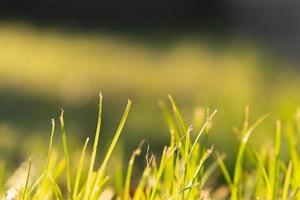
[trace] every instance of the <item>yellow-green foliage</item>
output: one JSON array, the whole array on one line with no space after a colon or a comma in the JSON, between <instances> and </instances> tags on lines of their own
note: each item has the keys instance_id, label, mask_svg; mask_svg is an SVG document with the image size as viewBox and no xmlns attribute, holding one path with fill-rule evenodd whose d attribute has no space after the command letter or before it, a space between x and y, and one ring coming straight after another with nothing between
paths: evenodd
<instances>
[{"instance_id":1,"label":"yellow-green foliage","mask_svg":"<svg viewBox=\"0 0 300 200\"><path fill-rule=\"evenodd\" d=\"M44 170L36 180L30 180L31 166L31 159L29 162L26 180L20 190L10 189L4 198L15 195L15 199L30 200L50 199L87 200L106 199L143 200L172 199L176 200L185 199L230 199L234 200L247 199L300 199L298 192L300 184L299 170L300 166L300 155L298 151L298 135L300 120L299 115L296 116L296 124L289 124L284 127L280 121L276 121L275 142L274 148L270 147L263 149L257 148L248 140L259 124L263 122L267 115L261 117L251 125L249 118L249 108L247 107L245 113L245 120L241 129L236 129L240 142L234 168L233 175L227 168L225 162L225 156L221 156L213 147L208 145L203 136L208 134L211 122L217 111L211 112L207 111L206 118L202 119L202 125L198 132L194 131L192 126L187 125L172 97L168 96L173 110L171 113L165 104L161 102L161 107L164 111L170 132L170 143L164 147L161 156L156 156L150 153L148 148L146 155L146 164L140 178L132 177L136 157L142 153L143 141L133 153L128 164L126 177L123 183L122 191L118 192L113 188L107 172L108 163L119 138L126 121L131 105L129 100L122 118L111 143L100 166L94 168L100 134L102 110L102 96L100 95L98 120L92 153L89 163L85 158L89 138L86 140L77 166L70 165L70 156L72 152L67 141L68 136L64 124L63 111L60 120L64 155L59 158L53 153L54 120L52 120L52 128L48 153ZM216 181L218 165L228 184L222 185ZM66 185L59 184L59 180L66 176ZM76 173L72 173L72 168L77 168ZM283 150L287 151L287 156L283 156ZM132 186L132 179L136 182L136 186ZM281 145L286 141L287 145ZM89 171L83 171L85 167Z\"/></svg>"}]
</instances>

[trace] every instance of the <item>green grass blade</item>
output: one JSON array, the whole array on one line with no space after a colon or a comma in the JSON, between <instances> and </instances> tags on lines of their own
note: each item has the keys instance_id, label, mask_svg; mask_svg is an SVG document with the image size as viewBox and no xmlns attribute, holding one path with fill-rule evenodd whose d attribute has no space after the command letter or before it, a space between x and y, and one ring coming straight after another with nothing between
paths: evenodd
<instances>
[{"instance_id":1,"label":"green grass blade","mask_svg":"<svg viewBox=\"0 0 300 200\"><path fill-rule=\"evenodd\" d=\"M46 162L45 171L48 171L49 170L49 166L50 160L52 149L54 135L55 127L55 120L53 119L51 119L52 128L50 137L50 141L48 151Z\"/></svg>"},{"instance_id":2,"label":"green grass blade","mask_svg":"<svg viewBox=\"0 0 300 200\"><path fill-rule=\"evenodd\" d=\"M125 200L129 200L130 198L130 194L131 178L132 172L134 163L136 156L140 155L141 151L141 147L143 143L143 141L139 146L133 153L130 159L128 166L126 178L125 182L124 197L123 199Z\"/></svg>"},{"instance_id":3,"label":"green grass blade","mask_svg":"<svg viewBox=\"0 0 300 200\"><path fill-rule=\"evenodd\" d=\"M92 176L94 168L96 157L99 140L101 127L102 116L103 98L102 94L100 92L99 97L99 109L98 113L97 126L94 141L93 147L89 168L86 184L86 189L84 195L84 200L87 200L89 197L91 191L92 183Z\"/></svg>"},{"instance_id":4,"label":"green grass blade","mask_svg":"<svg viewBox=\"0 0 300 200\"><path fill-rule=\"evenodd\" d=\"M82 171L85 155L86 148L89 141L89 138L86 139L83 149L82 150L82 151L79 162L77 172L76 178L74 186L73 197L74 200L77 196L78 191L81 177Z\"/></svg>"},{"instance_id":5,"label":"green grass blade","mask_svg":"<svg viewBox=\"0 0 300 200\"><path fill-rule=\"evenodd\" d=\"M181 134L185 134L187 130L187 128L185 127L187 127L184 121L182 116L181 115L179 110L174 100L171 95L168 95L168 97L171 103L175 116L176 120L177 119L179 127L180 127L181 133Z\"/></svg>"},{"instance_id":6,"label":"green grass blade","mask_svg":"<svg viewBox=\"0 0 300 200\"><path fill-rule=\"evenodd\" d=\"M97 177L96 179L95 186L94 187L98 185L100 181L101 178L103 177L105 169L106 169L107 165L108 162L115 147L120 136L127 119L127 117L131 107L131 103L132 104L130 100L129 99L125 110L123 115L116 132L112 141L107 152L103 161L100 168L99 169L97 173ZM93 190L92 195L96 192L94 191Z\"/></svg>"},{"instance_id":7,"label":"green grass blade","mask_svg":"<svg viewBox=\"0 0 300 200\"><path fill-rule=\"evenodd\" d=\"M173 132L175 137L176 141L179 141L180 139L179 131L177 129L176 124L173 119L171 115L166 106L164 101L160 101L159 103L159 107L160 107L164 115L164 117L169 128L170 130L171 128L170 132Z\"/></svg>"},{"instance_id":8,"label":"green grass blade","mask_svg":"<svg viewBox=\"0 0 300 200\"><path fill-rule=\"evenodd\" d=\"M68 199L70 200L71 199L72 189L71 173L70 168L69 157L68 148L66 132L64 122L64 111L62 110L60 118L61 129L62 139L64 154L66 165L67 184Z\"/></svg>"}]
</instances>

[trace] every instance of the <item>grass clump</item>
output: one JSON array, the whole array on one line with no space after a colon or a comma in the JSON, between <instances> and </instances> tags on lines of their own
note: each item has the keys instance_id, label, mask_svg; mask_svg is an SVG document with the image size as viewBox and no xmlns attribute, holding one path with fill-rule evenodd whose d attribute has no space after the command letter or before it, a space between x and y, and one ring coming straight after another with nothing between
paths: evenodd
<instances>
[{"instance_id":1,"label":"grass clump","mask_svg":"<svg viewBox=\"0 0 300 200\"><path fill-rule=\"evenodd\" d=\"M247 199L270 199L275 200L300 199L298 192L300 184L300 176L299 172L300 162L300 156L298 148L298 140L300 129L300 115L296 115L296 125L289 124L284 127L280 121L276 121L275 146L259 149L248 141L255 129L266 119L267 115L262 116L251 125L249 121L249 108L247 107L245 113L245 119L241 130L235 128L240 140L233 172L226 166L225 156L219 153L202 138L204 133L206 137L217 110L206 112L206 118L202 119L201 127L197 132L192 126L187 124L173 98L169 96L171 111L164 102L159 103L169 127L170 137L169 144L164 147L160 156L156 156L150 153L148 146L145 158L145 166L139 178L133 178L134 164L137 156L141 155L144 142L133 152L128 163L125 181L122 179L123 186L120 191L114 190L109 182L110 178L107 172L108 163L116 146L124 126L131 107L131 101L128 101L126 108L110 145L99 167L95 169L95 166L101 131L102 111L103 99L100 93L97 126L92 151L87 165L86 159L89 137L85 142L78 160L77 171L73 173L70 158L67 133L64 124L63 110L60 117L61 135L64 155L61 160L53 151L53 141L55 126L54 120L52 120L52 127L48 152L44 169L39 177L31 183L30 177L31 169L31 160L29 160L26 182L20 189L12 188L5 194L4 199L39 200L39 199L76 200L120 199L129 200L151 200L166 199L170 200L199 199L230 199L234 200ZM216 180L218 167L224 176L226 184L222 185ZM66 185L60 184L59 179L65 173ZM282 151L287 145L287 157Z\"/></svg>"}]
</instances>

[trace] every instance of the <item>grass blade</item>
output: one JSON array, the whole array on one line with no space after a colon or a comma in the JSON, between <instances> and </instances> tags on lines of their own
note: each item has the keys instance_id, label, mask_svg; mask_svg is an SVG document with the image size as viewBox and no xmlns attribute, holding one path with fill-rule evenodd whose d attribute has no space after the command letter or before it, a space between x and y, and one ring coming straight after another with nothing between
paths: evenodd
<instances>
[{"instance_id":1,"label":"grass blade","mask_svg":"<svg viewBox=\"0 0 300 200\"><path fill-rule=\"evenodd\" d=\"M186 133L187 130L186 126L187 127L184 121L182 116L181 115L179 110L174 100L171 95L168 95L168 97L172 105L173 110L175 115L176 120L177 118L178 124L179 126L181 131L181 135Z\"/></svg>"},{"instance_id":2,"label":"grass blade","mask_svg":"<svg viewBox=\"0 0 300 200\"><path fill-rule=\"evenodd\" d=\"M92 176L94 168L94 166L96 158L97 150L99 141L101 126L102 116L103 98L102 94L100 92L99 97L99 108L98 115L96 132L94 142L93 147L89 168L86 184L86 189L84 195L84 199L87 200L90 194L91 189L92 185Z\"/></svg>"},{"instance_id":3,"label":"grass blade","mask_svg":"<svg viewBox=\"0 0 300 200\"><path fill-rule=\"evenodd\" d=\"M71 175L70 168L69 157L68 148L66 132L64 122L64 112L63 108L61 114L60 118L61 130L62 135L62 139L64 154L66 165L67 184L68 199L70 200L71 199L72 187Z\"/></svg>"},{"instance_id":4,"label":"grass blade","mask_svg":"<svg viewBox=\"0 0 300 200\"><path fill-rule=\"evenodd\" d=\"M129 200L130 198L130 192L131 178L133 167L133 166L136 156L140 155L141 151L141 147L143 143L143 141L139 146L133 153L131 157L129 162L128 167L126 178L125 184L124 195L124 200Z\"/></svg>"},{"instance_id":5,"label":"grass blade","mask_svg":"<svg viewBox=\"0 0 300 200\"><path fill-rule=\"evenodd\" d=\"M74 200L76 197L78 192L80 180L82 172L83 165L84 161L86 148L89 141L89 138L87 138L82 151L80 158L78 167L77 172L75 183L74 185L73 198Z\"/></svg>"},{"instance_id":6,"label":"grass blade","mask_svg":"<svg viewBox=\"0 0 300 200\"><path fill-rule=\"evenodd\" d=\"M50 141L48 151L46 162L45 171L48 171L49 170L49 166L50 160L52 149L54 135L55 127L55 120L53 119L51 119L52 128L50 137Z\"/></svg>"},{"instance_id":7,"label":"grass blade","mask_svg":"<svg viewBox=\"0 0 300 200\"><path fill-rule=\"evenodd\" d=\"M104 172L107 166L107 164L116 145L122 131L127 119L128 114L130 110L132 102L129 99L125 110L123 115L116 132L112 141L106 154L103 162L97 173L97 177L95 182L95 186L94 187L98 185L100 181L104 174ZM94 196L96 191L93 190L92 195L93 198L93 194Z\"/></svg>"}]
</instances>

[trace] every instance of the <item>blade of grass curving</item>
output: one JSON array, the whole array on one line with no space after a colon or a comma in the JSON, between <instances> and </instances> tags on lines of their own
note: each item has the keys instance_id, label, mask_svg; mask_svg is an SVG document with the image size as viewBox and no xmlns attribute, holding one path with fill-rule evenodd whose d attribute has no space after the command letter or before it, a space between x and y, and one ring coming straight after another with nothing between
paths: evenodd
<instances>
[{"instance_id":1,"label":"blade of grass curving","mask_svg":"<svg viewBox=\"0 0 300 200\"><path fill-rule=\"evenodd\" d=\"M50 141L48 150L46 162L45 171L48 171L49 170L49 166L50 160L52 149L53 141L55 129L55 120L53 119L51 119L52 128L51 130Z\"/></svg>"},{"instance_id":2,"label":"blade of grass curving","mask_svg":"<svg viewBox=\"0 0 300 200\"><path fill-rule=\"evenodd\" d=\"M49 173L50 160L51 158L53 142L55 127L55 122L53 118L51 120L51 129L50 140L48 150L47 156L45 164L45 170L44 168L45 173ZM47 188L49 184L47 184L47 176L44 176L44 178L39 189L40 190L42 191L38 191L35 195L38 195L39 192L43 193L43 191L47 191L49 189Z\"/></svg>"},{"instance_id":3,"label":"blade of grass curving","mask_svg":"<svg viewBox=\"0 0 300 200\"><path fill-rule=\"evenodd\" d=\"M181 135L186 133L187 130L186 126L187 127L184 121L182 116L181 115L179 110L174 100L171 95L168 95L168 97L171 103L173 110L173 111L175 115L176 120L178 121L178 125L179 125L181 131Z\"/></svg>"},{"instance_id":4,"label":"blade of grass curving","mask_svg":"<svg viewBox=\"0 0 300 200\"><path fill-rule=\"evenodd\" d=\"M84 200L87 200L90 194L92 185L91 181L95 163L97 151L99 141L101 126L102 116L103 98L102 94L100 92L99 97L99 108L98 115L96 132L94 142L93 147L89 168L86 184L86 189L84 195Z\"/></svg>"},{"instance_id":5,"label":"blade of grass curving","mask_svg":"<svg viewBox=\"0 0 300 200\"><path fill-rule=\"evenodd\" d=\"M179 131L178 131L175 123L172 117L170 112L168 110L166 106L164 101L160 101L159 103L159 107L160 107L164 115L164 117L169 128L170 130L171 128L170 132L173 132L175 137L176 141L179 141L180 139Z\"/></svg>"},{"instance_id":6,"label":"blade of grass curving","mask_svg":"<svg viewBox=\"0 0 300 200\"><path fill-rule=\"evenodd\" d=\"M130 192L131 178L133 167L136 156L140 155L141 151L141 148L143 144L143 141L142 141L137 149L133 152L128 165L128 168L125 182L124 197L123 199L125 200L129 200L130 198Z\"/></svg>"},{"instance_id":7,"label":"blade of grass curving","mask_svg":"<svg viewBox=\"0 0 300 200\"><path fill-rule=\"evenodd\" d=\"M61 129L62 139L64 155L66 164L66 168L67 184L67 195L69 200L71 199L72 187L71 175L70 168L69 157L68 148L66 132L64 122L64 112L63 108L61 114L60 119Z\"/></svg>"},{"instance_id":8,"label":"blade of grass curving","mask_svg":"<svg viewBox=\"0 0 300 200\"><path fill-rule=\"evenodd\" d=\"M131 107L131 103L132 104L130 100L129 99L125 110L123 115L116 132L112 141L107 152L103 161L100 168L99 169L97 173L97 176L94 187L98 185L100 181L100 180L104 174L104 172L107 166L107 164L115 147L118 140L120 136L124 126L126 122L127 117ZM95 194L95 191L93 191L92 194L92 196L94 192Z\"/></svg>"},{"instance_id":9,"label":"blade of grass curving","mask_svg":"<svg viewBox=\"0 0 300 200\"><path fill-rule=\"evenodd\" d=\"M73 199L75 199L77 195L79 187L82 171L85 155L86 148L89 141L89 138L86 139L83 149L82 148L82 152L80 158L78 167L77 172L76 178L75 181L73 195Z\"/></svg>"}]
</instances>

